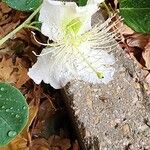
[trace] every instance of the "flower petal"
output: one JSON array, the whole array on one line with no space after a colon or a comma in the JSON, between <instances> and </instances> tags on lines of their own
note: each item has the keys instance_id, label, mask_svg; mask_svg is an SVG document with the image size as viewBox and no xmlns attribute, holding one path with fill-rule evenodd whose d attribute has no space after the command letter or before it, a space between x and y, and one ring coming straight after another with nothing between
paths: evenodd
<instances>
[{"instance_id":1,"label":"flower petal","mask_svg":"<svg viewBox=\"0 0 150 150\"><path fill-rule=\"evenodd\" d=\"M72 19L72 16L75 14L77 5L76 4L75 2L69 2L63 3L65 2L60 1L44 0L42 6L41 11L40 9L39 21L43 22L42 23L42 25L41 30L44 35L50 37L48 38L53 40L54 41L58 41L56 40L60 38L59 37L62 31L61 30L62 22L64 18Z\"/></svg>"},{"instance_id":2,"label":"flower petal","mask_svg":"<svg viewBox=\"0 0 150 150\"><path fill-rule=\"evenodd\" d=\"M115 70L115 68L113 68L113 64L115 63L115 59L113 55L112 54L108 54L107 51L101 50L96 50L92 49L88 43L83 43L85 44L80 45L79 50L80 48L80 53L78 53L78 54L74 60L74 64L76 68L76 71L78 75L77 79L81 80L95 84L102 83L106 84L110 81L112 80ZM100 79L99 77L98 79L97 73L99 73L99 72L104 74L104 78ZM82 53L83 57L81 55Z\"/></svg>"},{"instance_id":3,"label":"flower petal","mask_svg":"<svg viewBox=\"0 0 150 150\"><path fill-rule=\"evenodd\" d=\"M91 18L94 13L98 10L98 6L96 2L95 4L91 3L87 5L82 7L78 7L75 2L65 2L49 0L44 0L40 12L39 21L43 22L42 23L42 25L41 30L44 35L47 36L54 41L58 41L60 38L64 36L64 34L63 32L65 28L73 19L78 18L82 23L82 25L80 29L78 34L81 34L91 29Z\"/></svg>"},{"instance_id":4,"label":"flower petal","mask_svg":"<svg viewBox=\"0 0 150 150\"><path fill-rule=\"evenodd\" d=\"M43 55L39 56L37 61L29 70L28 74L31 79L33 79L36 84L40 84L42 80L46 83L49 84L56 89L58 89L64 87L71 79L71 77L67 71L64 65L63 66L61 62L58 62L56 63L55 59L52 58L51 54L45 54L47 55ZM42 54L49 52L52 49L50 48L45 48L44 50L43 48Z\"/></svg>"},{"instance_id":5,"label":"flower petal","mask_svg":"<svg viewBox=\"0 0 150 150\"><path fill-rule=\"evenodd\" d=\"M80 34L84 33L89 30L91 29L91 19L93 14L97 11L98 11L99 8L98 8L97 4L90 4L82 7L78 7L76 8L77 14L77 16L81 19L82 25L80 30L78 34Z\"/></svg>"},{"instance_id":6,"label":"flower petal","mask_svg":"<svg viewBox=\"0 0 150 150\"><path fill-rule=\"evenodd\" d=\"M76 8L77 12L77 15L80 16L80 17L82 20L83 25L82 26L80 30L79 34L85 33L87 31L91 29L91 21L92 15L98 11L99 9L99 4L105 1L103 0L88 0L87 3L87 5L82 7L78 7Z\"/></svg>"}]
</instances>

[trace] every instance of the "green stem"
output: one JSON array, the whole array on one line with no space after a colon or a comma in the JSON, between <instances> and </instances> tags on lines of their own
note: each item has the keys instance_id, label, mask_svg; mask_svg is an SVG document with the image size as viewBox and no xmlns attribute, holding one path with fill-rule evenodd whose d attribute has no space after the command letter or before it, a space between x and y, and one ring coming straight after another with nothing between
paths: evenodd
<instances>
[{"instance_id":1,"label":"green stem","mask_svg":"<svg viewBox=\"0 0 150 150\"><path fill-rule=\"evenodd\" d=\"M40 5L26 20L20 25L18 27L8 34L3 38L0 40L0 46L5 43L8 39L12 37L20 30L24 27L29 23L30 23L30 22L33 18L39 11L41 7Z\"/></svg>"},{"instance_id":2,"label":"green stem","mask_svg":"<svg viewBox=\"0 0 150 150\"><path fill-rule=\"evenodd\" d=\"M29 24L32 26L36 24L41 24L41 22L39 21L35 21Z\"/></svg>"},{"instance_id":3,"label":"green stem","mask_svg":"<svg viewBox=\"0 0 150 150\"><path fill-rule=\"evenodd\" d=\"M42 31L38 28L31 25L26 25L23 27L36 30L40 32Z\"/></svg>"}]
</instances>

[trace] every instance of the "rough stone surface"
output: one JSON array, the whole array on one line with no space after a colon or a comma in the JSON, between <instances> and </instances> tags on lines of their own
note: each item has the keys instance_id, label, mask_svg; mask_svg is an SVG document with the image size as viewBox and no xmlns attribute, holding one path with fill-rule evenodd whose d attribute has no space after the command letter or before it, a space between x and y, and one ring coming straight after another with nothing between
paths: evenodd
<instances>
[{"instance_id":1,"label":"rough stone surface","mask_svg":"<svg viewBox=\"0 0 150 150\"><path fill-rule=\"evenodd\" d=\"M83 143L81 149L84 150L150 150L150 101L149 97L150 93L150 87L145 83L144 78L144 74L135 61L130 58L121 48L116 48L111 52L115 55L116 61L114 65L116 71L113 80L106 85L103 84L99 85L92 85L88 83L81 81L72 81L65 89L66 96L69 97L67 102L71 108L72 112L72 117L75 124L76 122L79 133L79 139L82 139ZM94 18L92 22L95 23L101 21L103 22L104 20L100 12L99 14L95 14Z\"/></svg>"},{"instance_id":2,"label":"rough stone surface","mask_svg":"<svg viewBox=\"0 0 150 150\"><path fill-rule=\"evenodd\" d=\"M141 70L135 62L127 56L127 54L123 52L123 50L118 48L113 51L117 61L116 60L115 66L116 72L113 80L109 84L105 85L104 84L98 85L93 85L86 83L82 81L72 81L66 88L66 94L69 98L68 101L74 113L75 119L79 129L81 138L84 142L84 147L81 149L92 150L150 150L150 103L149 96L146 90L150 89L144 82L144 76Z\"/></svg>"}]
</instances>

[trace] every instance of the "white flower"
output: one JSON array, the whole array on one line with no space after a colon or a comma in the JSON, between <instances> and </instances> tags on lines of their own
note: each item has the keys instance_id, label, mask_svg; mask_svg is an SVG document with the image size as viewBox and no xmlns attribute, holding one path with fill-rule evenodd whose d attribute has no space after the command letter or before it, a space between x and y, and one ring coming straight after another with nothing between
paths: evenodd
<instances>
[{"instance_id":1,"label":"white flower","mask_svg":"<svg viewBox=\"0 0 150 150\"><path fill-rule=\"evenodd\" d=\"M111 17L103 24L99 24L94 27L91 26L91 18L94 13L98 10L98 5L92 2L92 0L88 2L86 6L82 7L78 7L74 2L64 2L48 0L44 0L40 13L39 19L42 23L42 26L41 30L43 34L49 37L49 39L54 41L54 43L50 44L45 48L44 48L37 61L29 71L28 74L37 84L40 84L42 80L57 89L61 88L67 84L70 80L75 79L81 80L95 84L98 83L107 83L112 80L115 70L112 65L115 63L115 57L107 51L110 50L117 45L116 41L112 38L117 34L113 32L109 32L113 25L108 26L111 20Z\"/></svg>"}]
</instances>

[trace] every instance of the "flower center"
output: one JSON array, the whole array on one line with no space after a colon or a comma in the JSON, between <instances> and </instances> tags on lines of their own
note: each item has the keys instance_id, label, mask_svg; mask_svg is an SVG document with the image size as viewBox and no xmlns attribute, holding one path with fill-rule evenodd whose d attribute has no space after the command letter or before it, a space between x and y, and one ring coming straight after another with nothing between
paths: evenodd
<instances>
[{"instance_id":1,"label":"flower center","mask_svg":"<svg viewBox=\"0 0 150 150\"><path fill-rule=\"evenodd\" d=\"M78 46L82 43L81 42L85 41L85 36L84 36L78 34L80 29L82 25L82 23L80 19L78 18L76 18L74 19L69 22L63 24L64 40L65 38L66 43L71 44L74 46Z\"/></svg>"},{"instance_id":2,"label":"flower center","mask_svg":"<svg viewBox=\"0 0 150 150\"><path fill-rule=\"evenodd\" d=\"M79 19L80 18L76 18L72 20L66 25L66 34L71 34L69 33L73 34L77 34L81 27L82 23Z\"/></svg>"}]
</instances>

